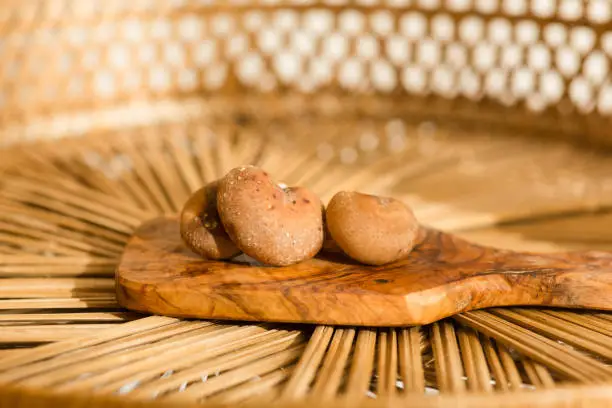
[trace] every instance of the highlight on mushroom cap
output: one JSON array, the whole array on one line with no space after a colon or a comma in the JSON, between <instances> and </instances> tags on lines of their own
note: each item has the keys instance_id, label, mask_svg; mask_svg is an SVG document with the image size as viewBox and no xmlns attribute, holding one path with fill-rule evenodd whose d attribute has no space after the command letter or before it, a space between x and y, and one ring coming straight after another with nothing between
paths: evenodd
<instances>
[{"instance_id":1,"label":"highlight on mushroom cap","mask_svg":"<svg viewBox=\"0 0 612 408\"><path fill-rule=\"evenodd\" d=\"M411 209L401 201L388 197L382 197L355 192L346 192L342 191L333 196L326 209L326 225L332 238L345 253L352 258L365 264L378 265L390 263L406 257L414 246L418 235L419 225Z\"/></svg>"},{"instance_id":2,"label":"highlight on mushroom cap","mask_svg":"<svg viewBox=\"0 0 612 408\"><path fill-rule=\"evenodd\" d=\"M305 187L281 187L262 169L252 166L241 166L230 171L224 178L220 180L217 199L220 218L226 230L233 241L244 253L266 264L279 266L297 263L315 256L321 248L323 241L323 225L320 199Z\"/></svg>"}]
</instances>

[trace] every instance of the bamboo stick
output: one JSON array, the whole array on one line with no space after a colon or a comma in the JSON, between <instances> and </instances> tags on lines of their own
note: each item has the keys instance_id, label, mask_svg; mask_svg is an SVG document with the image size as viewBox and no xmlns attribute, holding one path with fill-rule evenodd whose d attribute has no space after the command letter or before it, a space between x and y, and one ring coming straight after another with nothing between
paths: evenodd
<instances>
[{"instance_id":1,"label":"bamboo stick","mask_svg":"<svg viewBox=\"0 0 612 408\"><path fill-rule=\"evenodd\" d=\"M142 318L142 315L128 312L86 312L82 313L30 313L8 314L0 314L0 324L5 322L18 323L45 322L125 322Z\"/></svg>"},{"instance_id":2,"label":"bamboo stick","mask_svg":"<svg viewBox=\"0 0 612 408\"><path fill-rule=\"evenodd\" d=\"M78 298L53 298L31 299L12 299L6 300L0 299L0 310L16 310L39 309L77 309L100 308L107 308L118 309L119 307L114 296L97 296L87 297L80 294Z\"/></svg>"},{"instance_id":3,"label":"bamboo stick","mask_svg":"<svg viewBox=\"0 0 612 408\"><path fill-rule=\"evenodd\" d=\"M62 325L27 325L23 326L19 325L3 326L0 332L0 344L27 343L42 343L53 342L72 339L90 335L94 332L112 328L117 324L101 324L84 324Z\"/></svg>"},{"instance_id":4,"label":"bamboo stick","mask_svg":"<svg viewBox=\"0 0 612 408\"><path fill-rule=\"evenodd\" d=\"M406 399L413 393L423 393L425 388L424 379L423 362L421 352L420 327L413 327L408 329L401 329L399 333L398 343L399 353L399 361L400 373L404 386Z\"/></svg>"},{"instance_id":5,"label":"bamboo stick","mask_svg":"<svg viewBox=\"0 0 612 408\"><path fill-rule=\"evenodd\" d=\"M296 367L293 374L282 391L281 398L288 399L298 399L306 394L309 386L315 376L332 336L334 329L328 326L317 326Z\"/></svg>"},{"instance_id":6,"label":"bamboo stick","mask_svg":"<svg viewBox=\"0 0 612 408\"><path fill-rule=\"evenodd\" d=\"M337 394L343 377L345 373L346 365L348 361L355 335L355 329L336 329L329 347L327 351L321 367L312 388L311 394L318 400L326 401L334 398Z\"/></svg>"},{"instance_id":7,"label":"bamboo stick","mask_svg":"<svg viewBox=\"0 0 612 408\"><path fill-rule=\"evenodd\" d=\"M35 279L15 278L13 279L4 279L0 280L0 297L5 299L12 298L16 299L21 298L43 298L66 297L77 297L81 295L95 296L114 295L114 279L90 278L49 278Z\"/></svg>"},{"instance_id":8,"label":"bamboo stick","mask_svg":"<svg viewBox=\"0 0 612 408\"><path fill-rule=\"evenodd\" d=\"M121 372L117 370L100 375L95 381L99 384L105 384L96 389L100 393L108 393L117 392L127 383L144 383L140 387L136 387L129 395L135 398L151 398L181 386L185 382L200 379L206 374L237 367L247 361L253 360L302 342L300 333L271 330L267 331L257 331L256 327L242 328L234 327L215 332L214 336L200 336L192 345L194 353L177 350L167 353L167 356L157 356L138 363L133 364L127 372ZM83 389L87 389L87 383L82 382L76 386ZM173 374L169 377L163 377L169 369Z\"/></svg>"},{"instance_id":9,"label":"bamboo stick","mask_svg":"<svg viewBox=\"0 0 612 408\"><path fill-rule=\"evenodd\" d=\"M369 391L372 372L374 364L375 347L376 333L372 330L366 329L362 329L358 331L357 340L353 354L352 362L348 376L345 394L346 404L354 404L362 400L366 397L366 392Z\"/></svg>"}]
</instances>

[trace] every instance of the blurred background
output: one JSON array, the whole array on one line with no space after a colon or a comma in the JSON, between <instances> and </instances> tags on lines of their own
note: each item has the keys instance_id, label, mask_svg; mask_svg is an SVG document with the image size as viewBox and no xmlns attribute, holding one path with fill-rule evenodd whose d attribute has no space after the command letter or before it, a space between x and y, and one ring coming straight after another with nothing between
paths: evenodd
<instances>
[{"instance_id":1,"label":"blurred background","mask_svg":"<svg viewBox=\"0 0 612 408\"><path fill-rule=\"evenodd\" d=\"M473 391L483 395L480 406L532 406L542 401L583 404L610 391L551 391L552 386L599 385L610 380L612 316L595 311L573 312L521 308L474 312L423 327L379 329L288 327L188 321L136 315L116 305L114 273L126 244L141 223L161 215L176 214L191 193L235 167L249 163L259 165L285 184L308 186L326 202L339 190L354 190L400 198L412 207L421 223L448 231L481 244L527 251L612 250L612 2L608 0L239 0L232 1L166 0L0 0L0 398L7 396L7 383L30 387L32 399L46 390L70 402L77 391L122 398L121 404L159 398L180 403L258 401L264 406L280 398L334 401L339 396L350 401L401 394L414 398L423 392L448 394L439 404L451 405ZM525 390L540 390L521 399L493 393ZM65 340L71 342L34 351L29 348ZM78 343L83 336L93 336L104 343ZM16 394L22 406L32 406L23 394Z\"/></svg>"},{"instance_id":2,"label":"blurred background","mask_svg":"<svg viewBox=\"0 0 612 408\"><path fill-rule=\"evenodd\" d=\"M4 144L47 135L54 137L83 134L93 129L161 122L178 122L191 115L274 117L314 114L336 117L340 115L400 116L407 121L430 119L533 129L539 132L607 142L609 119L612 109L612 85L610 81L610 59L612 55L611 6L609 0L355 0L305 1L301 0L221 1L153 0L117 1L28 0L6 2L1 11L0 74L0 139Z\"/></svg>"}]
</instances>

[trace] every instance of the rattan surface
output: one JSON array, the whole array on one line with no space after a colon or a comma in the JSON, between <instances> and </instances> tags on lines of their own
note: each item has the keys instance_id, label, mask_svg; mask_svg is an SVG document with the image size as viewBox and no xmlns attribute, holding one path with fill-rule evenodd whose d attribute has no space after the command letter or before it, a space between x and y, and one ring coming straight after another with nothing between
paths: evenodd
<instances>
[{"instance_id":1,"label":"rattan surface","mask_svg":"<svg viewBox=\"0 0 612 408\"><path fill-rule=\"evenodd\" d=\"M608 1L452 1L215 3L147 1L48 1L6 2L0 10L3 33L0 48L0 236L0 405L12 406L171 406L175 404L318 404L322 406L408 404L419 406L605 406L612 388L612 313L516 308L469 312L425 327L381 330L190 321L120 311L114 300L113 272L129 234L143 221L157 215L176 213L189 193L238 164L257 163L288 184L305 184L327 201L336 190L351 189L396 196L407 201L423 223L489 245L526 250L612 249L612 162L608 150L585 147L590 142L609 147L612 101L609 65L612 53L611 10Z\"/></svg>"}]
</instances>

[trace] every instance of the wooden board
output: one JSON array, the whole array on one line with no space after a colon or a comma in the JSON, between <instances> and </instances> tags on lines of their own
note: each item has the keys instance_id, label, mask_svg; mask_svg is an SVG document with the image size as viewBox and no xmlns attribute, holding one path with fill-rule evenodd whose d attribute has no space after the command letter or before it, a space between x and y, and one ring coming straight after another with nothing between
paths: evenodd
<instances>
[{"instance_id":1,"label":"wooden board","mask_svg":"<svg viewBox=\"0 0 612 408\"><path fill-rule=\"evenodd\" d=\"M191 253L181 242L177 220L170 218L159 218L146 223L137 230L128 244L116 273L118 303L129 309L172 316L253 321L297 322L342 325L377 326L396 326L426 324L463 311L494 306L531 305L577 308L612 309L612 254L599 252L556 254L524 254L482 247L441 232L423 229L418 245L407 259L387 266L371 267L356 263L340 254L326 254L300 264L287 267L270 267L204 260Z\"/></svg>"}]
</instances>

